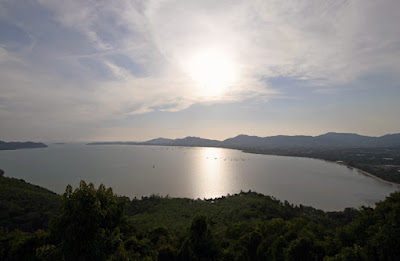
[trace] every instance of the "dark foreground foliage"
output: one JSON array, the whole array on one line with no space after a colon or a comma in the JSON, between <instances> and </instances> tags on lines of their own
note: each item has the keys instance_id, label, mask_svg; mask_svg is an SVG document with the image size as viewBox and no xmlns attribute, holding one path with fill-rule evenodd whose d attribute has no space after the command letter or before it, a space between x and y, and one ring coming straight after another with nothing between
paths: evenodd
<instances>
[{"instance_id":1,"label":"dark foreground foliage","mask_svg":"<svg viewBox=\"0 0 400 261\"><path fill-rule=\"evenodd\" d=\"M36 231L38 229L47 227L49 220L57 214L61 205L61 197L58 195L46 189L27 183L23 180L5 177L0 176L0 226L9 228L10 229L19 229L23 231L30 232Z\"/></svg>"},{"instance_id":2,"label":"dark foreground foliage","mask_svg":"<svg viewBox=\"0 0 400 261\"><path fill-rule=\"evenodd\" d=\"M51 221L49 226L34 232L25 232L11 228L0 228L0 260L330 260L398 260L400 253L400 192L393 193L384 201L377 204L376 208L347 209L342 212L324 212L310 207L294 206L254 192L247 192L211 200L196 200L153 196L131 201L127 198L115 195L111 188L107 188L102 185L97 188L82 181L76 190L69 185L62 197L62 205L56 217Z\"/></svg>"}]
</instances>

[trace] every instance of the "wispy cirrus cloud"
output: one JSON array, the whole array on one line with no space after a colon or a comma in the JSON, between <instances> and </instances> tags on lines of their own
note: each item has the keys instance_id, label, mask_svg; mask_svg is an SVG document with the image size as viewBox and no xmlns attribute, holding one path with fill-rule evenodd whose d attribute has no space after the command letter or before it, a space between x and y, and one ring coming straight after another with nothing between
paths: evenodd
<instances>
[{"instance_id":1,"label":"wispy cirrus cloud","mask_svg":"<svg viewBox=\"0 0 400 261\"><path fill-rule=\"evenodd\" d=\"M273 98L280 90L268 85L266 79L277 77L285 77L304 80L319 91L338 85L348 85L365 75L382 73L397 78L400 74L400 33L398 12L400 5L398 1L296 1L292 2L272 1L187 1L131 1L127 0L103 1L6 0L1 2L0 75L2 83L0 90L2 116L12 123L12 118L22 121L31 117L43 122L49 119L55 124L96 123L113 118L123 118L133 114L147 113L155 110L168 111L179 111L197 103L209 103L232 102L253 98L265 100ZM224 92L214 96L205 96L197 89L187 69L189 61L193 55L209 49L215 50L231 60L239 76Z\"/></svg>"}]
</instances>

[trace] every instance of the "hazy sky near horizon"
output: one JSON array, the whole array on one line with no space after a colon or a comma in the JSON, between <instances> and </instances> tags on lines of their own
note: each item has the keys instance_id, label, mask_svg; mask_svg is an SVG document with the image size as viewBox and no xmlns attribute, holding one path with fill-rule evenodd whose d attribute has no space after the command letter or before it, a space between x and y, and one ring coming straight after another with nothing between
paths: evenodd
<instances>
[{"instance_id":1,"label":"hazy sky near horizon","mask_svg":"<svg viewBox=\"0 0 400 261\"><path fill-rule=\"evenodd\" d=\"M358 133L373 136L400 132L400 1L373 0L335 1L201 0L146 0L87 0L0 0L0 140L73 141L128 140L145 140L158 137L175 138L189 136L223 139L242 133L261 136L282 134L293 135L299 134L318 135L329 131Z\"/></svg>"}]
</instances>

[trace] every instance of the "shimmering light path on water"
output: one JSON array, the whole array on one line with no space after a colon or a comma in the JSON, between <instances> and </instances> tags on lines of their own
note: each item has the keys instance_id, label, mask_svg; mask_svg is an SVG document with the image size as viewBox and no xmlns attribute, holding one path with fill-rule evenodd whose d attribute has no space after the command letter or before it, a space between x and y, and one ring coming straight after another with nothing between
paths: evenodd
<instances>
[{"instance_id":1,"label":"shimmering light path on water","mask_svg":"<svg viewBox=\"0 0 400 261\"><path fill-rule=\"evenodd\" d=\"M81 179L93 182L97 185L102 183L113 188L115 192L132 198L154 194L194 198L211 198L250 190L255 191L297 204L309 205L326 210L340 210L346 207L358 207L362 205L372 205L400 187L380 182L339 164L313 159L251 154L235 150L212 148L202 148L112 145L104 146L89 146L81 144L66 144L64 145L52 145L48 148L10 151L0 151L0 167L6 171L6 176L21 178L59 193L63 192L67 184L77 185Z\"/></svg>"}]
</instances>

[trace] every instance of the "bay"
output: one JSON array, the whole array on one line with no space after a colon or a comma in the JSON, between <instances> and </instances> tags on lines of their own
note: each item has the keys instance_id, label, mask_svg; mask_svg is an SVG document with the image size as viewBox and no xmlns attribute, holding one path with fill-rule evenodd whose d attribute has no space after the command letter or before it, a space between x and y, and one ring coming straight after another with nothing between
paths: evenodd
<instances>
[{"instance_id":1,"label":"bay","mask_svg":"<svg viewBox=\"0 0 400 261\"><path fill-rule=\"evenodd\" d=\"M24 179L28 182L45 187L58 193L63 193L68 183L76 187L81 179L98 185L102 183L108 187L112 187L115 193L133 198L155 194L164 196L196 198L213 198L250 190L272 196L282 201L286 200L294 204L308 205L325 210L342 210L347 207L373 206L375 202L382 200L391 193L399 189L396 185L387 184L361 174L357 171L335 163L315 159L253 154L228 149L212 148L112 145L102 145L90 146L83 144L55 144L43 149L29 149L10 151L0 151L0 169L5 170L7 176Z\"/></svg>"}]
</instances>

